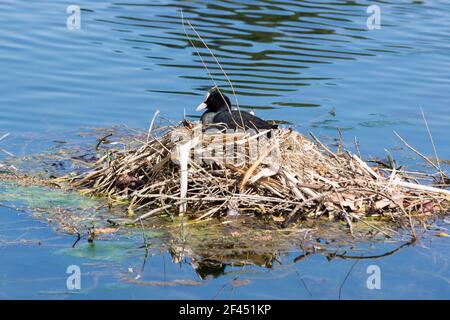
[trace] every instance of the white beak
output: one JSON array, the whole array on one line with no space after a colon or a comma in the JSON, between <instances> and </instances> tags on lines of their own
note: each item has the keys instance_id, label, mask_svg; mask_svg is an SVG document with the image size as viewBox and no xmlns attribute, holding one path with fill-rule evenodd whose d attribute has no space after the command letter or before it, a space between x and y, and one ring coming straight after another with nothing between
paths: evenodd
<instances>
[{"instance_id":1,"label":"white beak","mask_svg":"<svg viewBox=\"0 0 450 320\"><path fill-rule=\"evenodd\" d=\"M207 108L207 104L204 102L203 102L197 107L196 111L198 112L206 108Z\"/></svg>"}]
</instances>

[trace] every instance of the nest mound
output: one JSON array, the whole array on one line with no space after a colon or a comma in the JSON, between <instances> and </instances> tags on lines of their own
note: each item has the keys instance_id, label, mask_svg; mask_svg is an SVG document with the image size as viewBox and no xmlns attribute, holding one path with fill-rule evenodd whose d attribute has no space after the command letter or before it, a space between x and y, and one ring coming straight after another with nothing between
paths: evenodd
<instances>
[{"instance_id":1,"label":"nest mound","mask_svg":"<svg viewBox=\"0 0 450 320\"><path fill-rule=\"evenodd\" d=\"M97 161L92 166L91 170L69 179L72 186L84 193L105 196L113 200L129 200L129 212L145 208L149 211L136 220L163 213L172 214L182 213L200 219L215 215L255 213L261 215L272 215L275 221L286 223L292 222L302 217L317 218L323 216L348 222L351 230L351 222L370 216L386 217L391 221L405 221L411 223L411 217L421 217L445 212L449 209L450 191L418 183L413 173L394 169L388 170L371 167L359 157L347 151L333 152L311 133L311 140L299 133L288 129L281 129L255 134L246 132L226 134L203 132L200 125L185 122L174 127L161 129L145 139L135 139L134 143L119 149L110 149Z\"/></svg>"}]
</instances>

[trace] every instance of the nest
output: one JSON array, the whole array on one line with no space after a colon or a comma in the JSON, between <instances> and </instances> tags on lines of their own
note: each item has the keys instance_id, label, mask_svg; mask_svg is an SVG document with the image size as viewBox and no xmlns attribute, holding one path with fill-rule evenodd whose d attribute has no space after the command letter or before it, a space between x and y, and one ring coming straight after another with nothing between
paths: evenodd
<instances>
[{"instance_id":1,"label":"nest","mask_svg":"<svg viewBox=\"0 0 450 320\"><path fill-rule=\"evenodd\" d=\"M173 127L160 129L145 138L135 138L133 144L116 149L108 149L102 157L92 165L90 170L69 179L72 186L86 194L106 196L113 201L129 200L129 214L145 209L146 213L139 216L134 222L160 214L185 214L195 219L203 219L213 216L243 214L269 215L275 220L285 225L303 218L326 218L345 221L351 229L352 222L375 216L391 221L406 223L412 227L413 218L424 217L445 212L449 209L450 192L445 189L418 183L421 174L391 169L371 167L358 156L347 151L334 152L322 143L311 133L311 139L289 129L280 129L254 134L246 132L225 134L204 132L200 125L185 122ZM231 150L231 157L224 157L225 150ZM256 140L257 150L252 152Z\"/></svg>"}]
</instances>

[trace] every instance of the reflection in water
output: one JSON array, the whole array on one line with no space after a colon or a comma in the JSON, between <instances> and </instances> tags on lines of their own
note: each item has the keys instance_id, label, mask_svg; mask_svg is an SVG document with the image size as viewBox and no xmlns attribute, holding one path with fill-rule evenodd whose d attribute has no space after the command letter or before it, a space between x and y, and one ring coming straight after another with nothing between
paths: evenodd
<instances>
[{"instance_id":1,"label":"reflection in water","mask_svg":"<svg viewBox=\"0 0 450 320\"><path fill-rule=\"evenodd\" d=\"M271 268L278 259L281 251L287 251L303 238L306 240L309 229L300 229L286 231L280 230L270 221L263 221L250 217L236 217L231 219L217 220L192 225L186 224L182 230L175 228L170 231L170 240L165 243L171 243L169 251L175 263L188 262L203 279L209 275L218 276L223 274L226 266L239 266L252 265Z\"/></svg>"},{"instance_id":2,"label":"reflection in water","mask_svg":"<svg viewBox=\"0 0 450 320\"><path fill-rule=\"evenodd\" d=\"M227 269L231 267L261 267L271 269L275 266L286 266L298 264L315 254L326 257L330 261L334 259L350 259L354 260L377 259L392 255L409 245L413 244L407 235L397 235L394 240L388 241L385 235L364 224L356 223L354 227L356 238L350 235L347 228L334 222L316 221L304 221L291 229L282 229L273 222L249 216L243 216L199 222L191 222L180 219L169 223L165 219L153 221L152 227L159 226L165 233L152 241L161 242L171 255L173 263L190 265L202 279L217 277L227 274ZM392 244L382 249L366 247L369 243ZM292 258L288 258L288 252L297 251L303 252ZM153 248L155 243L151 241L142 248ZM144 267L147 262L148 253L144 260Z\"/></svg>"}]
</instances>

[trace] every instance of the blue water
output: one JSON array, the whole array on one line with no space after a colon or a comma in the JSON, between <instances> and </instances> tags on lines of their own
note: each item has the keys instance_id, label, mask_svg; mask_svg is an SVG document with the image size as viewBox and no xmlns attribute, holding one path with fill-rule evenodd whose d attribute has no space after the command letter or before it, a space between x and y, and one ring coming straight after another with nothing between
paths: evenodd
<instances>
[{"instance_id":1,"label":"blue water","mask_svg":"<svg viewBox=\"0 0 450 320\"><path fill-rule=\"evenodd\" d=\"M186 38L181 23L180 8L215 53L233 82L241 107L252 109L262 118L287 121L299 131L312 130L329 143L337 134L337 128L341 129L346 143L351 147L354 136L358 137L363 155L385 157L384 147L411 167L417 162L393 134L394 129L422 152L431 156L433 152L420 111L423 107L441 159L450 159L450 137L448 133L450 90L449 1L248 1L178 1L174 0L121 2L80 0L75 3L81 7L81 30L68 30L66 8L74 2L61 0L47 1L3 0L0 4L0 136L10 132L9 137L0 142L0 147L20 158L43 150L50 140L64 140L69 132L76 132L88 127L109 127L119 124L138 129L147 129L155 111L160 109L162 117L179 121L184 115L195 116L195 109L212 83ZM302 252L292 248L273 269L248 266L244 278L251 281L232 290L229 285L240 271L229 267L224 275L206 281L200 285L144 286L126 282L117 274L142 263L143 253L133 241L126 240L118 249L126 252L121 261L75 255L66 251L75 239L58 232L51 224L34 217L30 212L17 211L0 206L0 298L338 298L340 285L354 262L350 260L327 260L320 254L292 266L292 260ZM430 234L421 243L379 260L362 260L356 264L341 290L341 298L450 298L449 239ZM150 257L145 270L146 279L199 279L191 266L174 264L168 254L162 250ZM68 292L65 285L67 276L65 270L69 264L81 265L84 282L82 291ZM366 289L366 267L373 263L379 264L383 273L382 290ZM368 30L366 8L374 3L381 7L381 30ZM226 87L225 78L205 50L201 50L218 84ZM0 164L11 157L0 150ZM385 244L378 249L389 249L391 245ZM335 108L335 117L328 112Z\"/></svg>"}]
</instances>

